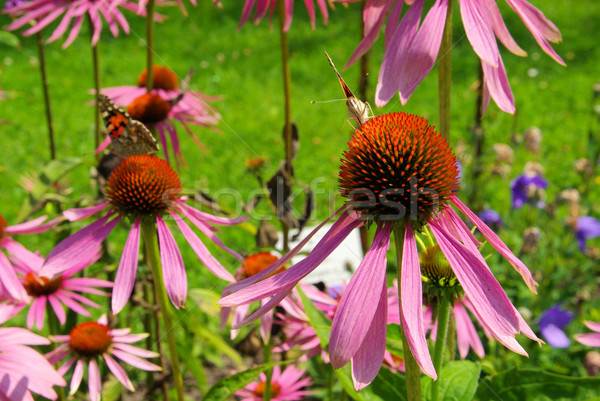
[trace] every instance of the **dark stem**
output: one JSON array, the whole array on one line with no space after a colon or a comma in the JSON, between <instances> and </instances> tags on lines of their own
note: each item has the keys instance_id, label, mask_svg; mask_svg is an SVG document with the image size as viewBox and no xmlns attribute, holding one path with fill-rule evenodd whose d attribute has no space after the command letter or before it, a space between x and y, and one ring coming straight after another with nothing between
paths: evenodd
<instances>
[{"instance_id":1,"label":"dark stem","mask_svg":"<svg viewBox=\"0 0 600 401\"><path fill-rule=\"evenodd\" d=\"M284 108L285 112L284 133L285 156L287 177L291 179L293 171L292 162L292 134L291 111L291 80L289 62L289 48L287 34L284 30L285 20L285 2L281 1L279 3L278 10L282 64L282 69L284 93ZM284 251L289 250L289 229L286 224L282 222L283 240L283 247Z\"/></svg>"},{"instance_id":2,"label":"dark stem","mask_svg":"<svg viewBox=\"0 0 600 401\"><path fill-rule=\"evenodd\" d=\"M452 39L452 5L453 1L448 1L447 15L440 49L438 59L438 87L439 91L438 95L439 101L439 130L444 137L449 138L450 132L451 90L451 61Z\"/></svg>"},{"instance_id":3,"label":"dark stem","mask_svg":"<svg viewBox=\"0 0 600 401\"><path fill-rule=\"evenodd\" d=\"M476 111L474 124L471 130L473 145L473 165L470 189L468 199L468 204L475 205L475 210L480 210L481 208L477 202L479 185L478 182L484 170L483 162L482 155L483 157L484 141L485 138L482 124L483 114L483 70L480 64L479 69L479 79L480 85L478 89L476 104Z\"/></svg>"},{"instance_id":4,"label":"dark stem","mask_svg":"<svg viewBox=\"0 0 600 401\"><path fill-rule=\"evenodd\" d=\"M44 101L49 138L50 158L52 160L56 160L56 155L53 126L50 100L46 69L45 52L42 32L41 31L37 33L37 43L39 56L42 85L44 96Z\"/></svg>"},{"instance_id":5,"label":"dark stem","mask_svg":"<svg viewBox=\"0 0 600 401\"><path fill-rule=\"evenodd\" d=\"M147 16L146 17L146 35L147 57L147 67L146 88L148 93L150 93L153 87L153 64L154 42L154 10L155 0L149 0L146 7Z\"/></svg>"}]
</instances>

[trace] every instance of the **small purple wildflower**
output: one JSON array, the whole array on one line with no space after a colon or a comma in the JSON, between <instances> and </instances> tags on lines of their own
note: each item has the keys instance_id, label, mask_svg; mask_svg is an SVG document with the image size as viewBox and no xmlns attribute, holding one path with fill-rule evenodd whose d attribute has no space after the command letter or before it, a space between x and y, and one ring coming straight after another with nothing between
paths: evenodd
<instances>
[{"instance_id":1,"label":"small purple wildflower","mask_svg":"<svg viewBox=\"0 0 600 401\"><path fill-rule=\"evenodd\" d=\"M567 326L574 318L574 314L568 310L560 309L562 303L559 303L544 312L540 318L539 325L541 334L551 347L558 348L565 348L570 345L570 341L566 334L564 333L563 328Z\"/></svg>"},{"instance_id":2,"label":"small purple wildflower","mask_svg":"<svg viewBox=\"0 0 600 401\"><path fill-rule=\"evenodd\" d=\"M546 204L543 200L544 191L548 186L548 181L541 176L536 174L537 175L522 174L512 181L511 180L512 200L512 207L517 209L528 203L539 208L543 208Z\"/></svg>"}]
</instances>

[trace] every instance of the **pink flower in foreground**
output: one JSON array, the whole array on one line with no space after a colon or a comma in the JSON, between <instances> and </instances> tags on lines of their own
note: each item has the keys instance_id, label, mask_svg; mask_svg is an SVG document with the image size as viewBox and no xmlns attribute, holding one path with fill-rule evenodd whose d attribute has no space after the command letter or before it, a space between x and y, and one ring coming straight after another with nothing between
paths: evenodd
<instances>
[{"instance_id":1,"label":"pink flower in foreground","mask_svg":"<svg viewBox=\"0 0 600 401\"><path fill-rule=\"evenodd\" d=\"M350 200L330 218L340 214L336 222L307 257L280 274L269 276L293 257L325 222L320 225L279 261L259 274L228 286L234 293L220 300L221 306L238 306L273 296L266 304L242 323L256 319L285 298L299 281L313 270L356 228L365 222L376 225L374 240L343 294L332 323L329 353L333 367L340 368L351 360L354 384L357 389L363 388L373 380L381 366L385 350L388 302L386 282L386 256L393 227L401 236L396 239L402 243L400 316L410 349L423 372L433 378L437 377L426 342L423 317L421 276L419 260L414 232L428 225L473 307L474 313L496 339L513 351L527 355L515 338L518 332L539 341L508 298L477 248L479 242L451 206L460 210L516 269L534 293L536 284L528 269L484 223L453 194L459 186L456 160L444 138L423 118L402 113L395 113L372 118L355 132L343 157L339 180L342 194Z\"/></svg>"},{"instance_id":2,"label":"pink flower in foreground","mask_svg":"<svg viewBox=\"0 0 600 401\"><path fill-rule=\"evenodd\" d=\"M0 399L12 401L33 400L31 392L52 400L58 398L52 386L65 386L66 384L62 376L58 374L44 356L26 345L45 345L51 343L47 339L22 328L0 327Z\"/></svg>"},{"instance_id":3,"label":"pink flower in foreground","mask_svg":"<svg viewBox=\"0 0 600 401\"><path fill-rule=\"evenodd\" d=\"M404 1L394 0L368 0L364 8L363 19L365 23L363 39L348 61L346 67L354 63L371 48L388 16L385 31L385 54L380 70L375 100L378 107L384 106L397 91L402 104L406 103L418 85L432 69L437 59L446 19L448 0L436 0L423 20L421 22L424 0L406 1L409 7L400 19ZM519 56L526 56L526 52L518 46L510 34L503 20L495 0L459 0L460 11L466 35L473 49L480 59L484 75L484 107L488 104L490 95L502 111L511 113L515 111L514 100L506 72L498 47L496 37L510 51ZM546 53L561 65L566 65L548 42L559 43L562 37L557 27L539 10L525 0L505 0L526 26L542 49Z\"/></svg>"},{"instance_id":4,"label":"pink flower in foreground","mask_svg":"<svg viewBox=\"0 0 600 401\"><path fill-rule=\"evenodd\" d=\"M72 277L96 261L102 256L99 248L94 252L89 252L86 259L78 260L73 264L68 262L49 276L41 275L40 270L44 262L43 258L22 247L12 258L15 264L15 270L19 273L22 284L32 301L27 316L27 325L30 330L36 324L38 331L42 329L44 324L46 307L49 303L61 325L66 322L66 315L63 305L81 315L90 317L89 313L82 304L96 308L101 308L98 304L78 293L88 293L109 296L109 293L99 290L93 287L101 287L110 288L113 284L107 280L85 277Z\"/></svg>"},{"instance_id":5,"label":"pink flower in foreground","mask_svg":"<svg viewBox=\"0 0 600 401\"><path fill-rule=\"evenodd\" d=\"M282 373L280 366L274 366L273 371L271 385L271 400L276 401L287 401L302 400L306 395L310 395L311 391L301 390L301 389L311 384L310 376L302 379L305 369L299 369L293 365L289 365ZM265 392L266 384L266 377L264 373L260 373L260 381L252 382L243 389L236 392L235 395L242 397L241 401L258 401L263 400L263 396Z\"/></svg>"},{"instance_id":6,"label":"pink flower in foreground","mask_svg":"<svg viewBox=\"0 0 600 401\"><path fill-rule=\"evenodd\" d=\"M252 10L256 5L255 13L251 20L254 23L258 24L265 16L268 11L271 23L273 14L278 6L277 1L279 0L246 0L244 6L240 23L238 29L242 27L250 17ZM293 13L294 0L285 0L283 6L285 10L284 32L287 32L291 26ZM312 28L315 29L315 21L316 17L314 4L313 0L305 0L304 2L310 19ZM320 11L323 16L324 23L326 26L328 19L327 0L316 0L318 6Z\"/></svg>"},{"instance_id":7,"label":"pink flower in foreground","mask_svg":"<svg viewBox=\"0 0 600 401\"><path fill-rule=\"evenodd\" d=\"M147 71L145 69L138 78L138 86L124 86L101 89L101 93L112 99L116 105L126 108L131 117L147 125L156 124L159 140L162 146L165 157L169 162L169 155L166 138L170 138L176 163L184 162L175 122L178 121L198 146L204 149L204 146L190 129L190 124L201 126L216 130L215 126L221 117L206 101L216 101L219 97L209 97L198 91L182 91L179 87L179 81L175 73L166 67L160 66L153 66L153 89L150 95L145 89ZM111 143L108 135L96 152L102 151Z\"/></svg>"},{"instance_id":8,"label":"pink flower in foreground","mask_svg":"<svg viewBox=\"0 0 600 401\"><path fill-rule=\"evenodd\" d=\"M134 387L126 372L114 358L119 359L135 368L147 371L160 371L160 367L141 358L151 358L158 357L157 353L136 347L129 344L145 339L149 334L130 334L131 329L111 329L107 324L107 318L105 314L96 322L91 321L79 324L72 329L69 335L50 336L53 341L61 343L56 349L46 355L51 364L56 364L66 359L57 371L64 375L75 365L70 385L70 395L76 394L82 380L86 363L88 370L88 387L89 395L92 401L99 401L102 389L102 381L98 364L98 360L103 359L111 372L128 390L135 391Z\"/></svg>"},{"instance_id":9,"label":"pink flower in foreground","mask_svg":"<svg viewBox=\"0 0 600 401\"><path fill-rule=\"evenodd\" d=\"M47 217L43 216L27 222L15 225L9 226L4 217L0 214L0 295L3 294L17 300L28 300L29 298L25 290L21 284L11 263L2 251L6 251L10 253L18 255L25 248L9 236L11 235L26 234L35 234L47 231L55 226L65 219L60 217L44 223Z\"/></svg>"},{"instance_id":10,"label":"pink flower in foreground","mask_svg":"<svg viewBox=\"0 0 600 401\"><path fill-rule=\"evenodd\" d=\"M166 217L173 220L198 257L214 275L232 282L236 280L212 255L196 234L185 221L183 217L187 219L217 245L241 259L239 255L225 246L214 233L215 229L212 224L231 225L243 222L245 218L230 219L216 216L201 211L185 204L186 198L181 196L181 183L179 177L167 162L154 156L133 156L123 160L110 176L106 188L106 194L108 201L93 207L81 209L70 209L64 212L65 217L73 222L106 210L107 214L62 241L51 252L39 272L40 275L49 276L61 270L65 263L79 263L86 258L86 254L96 249L120 221L127 220L132 221L132 227L124 247L114 284L112 295L112 313L118 313L126 304L133 289L138 262L141 226L142 222L156 222L161 262L165 285L168 296L176 308L182 307L185 302L187 294L187 277L181 254L173 236L166 223Z\"/></svg>"},{"instance_id":11,"label":"pink flower in foreground","mask_svg":"<svg viewBox=\"0 0 600 401\"><path fill-rule=\"evenodd\" d=\"M129 35L129 26L125 17L117 7L123 7L133 11L137 10L137 5L126 0L32 0L18 3L12 7L5 8L3 12L17 19L7 26L6 30L16 30L30 23L35 24L23 32L24 37L39 32L50 24L59 19L59 23L47 41L49 43L61 37L65 32L69 31L68 37L62 47L66 48L76 39L84 22L89 18L93 27L91 43L94 47L100 38L102 27L102 18L104 18L113 36L117 38L120 28Z\"/></svg>"},{"instance_id":12,"label":"pink flower in foreground","mask_svg":"<svg viewBox=\"0 0 600 401\"><path fill-rule=\"evenodd\" d=\"M595 333L575 334L574 336L575 340L585 345L595 347L600 347L600 322L584 321L584 324L591 330Z\"/></svg>"}]
</instances>

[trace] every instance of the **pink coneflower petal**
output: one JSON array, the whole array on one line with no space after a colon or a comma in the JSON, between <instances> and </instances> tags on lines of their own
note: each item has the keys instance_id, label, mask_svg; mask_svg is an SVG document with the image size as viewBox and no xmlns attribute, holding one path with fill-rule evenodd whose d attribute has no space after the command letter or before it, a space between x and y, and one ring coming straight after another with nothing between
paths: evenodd
<instances>
[{"instance_id":1,"label":"pink coneflower petal","mask_svg":"<svg viewBox=\"0 0 600 401\"><path fill-rule=\"evenodd\" d=\"M148 334L131 334L127 335L119 335L119 342L124 343L133 343L141 340L148 337ZM113 329L111 332L114 333L116 330Z\"/></svg>"},{"instance_id":2,"label":"pink coneflower petal","mask_svg":"<svg viewBox=\"0 0 600 401\"><path fill-rule=\"evenodd\" d=\"M457 343L460 356L463 360L467 357L469 350L470 346L476 354L481 358L485 358L485 353L483 345L471 320L467 312L460 302L456 302L454 306L453 311L456 323Z\"/></svg>"},{"instance_id":3,"label":"pink coneflower petal","mask_svg":"<svg viewBox=\"0 0 600 401\"><path fill-rule=\"evenodd\" d=\"M125 371L108 353L103 353L103 357L107 365L110 370L114 375L123 385L125 387L130 391L136 391L131 381L127 375Z\"/></svg>"},{"instance_id":4,"label":"pink coneflower petal","mask_svg":"<svg viewBox=\"0 0 600 401\"><path fill-rule=\"evenodd\" d=\"M351 56L344 68L347 68L355 62L364 54L369 50L377 38L380 30L386 17L387 13L393 2L386 0L368 0L365 5L363 10L364 30L364 35L362 40Z\"/></svg>"},{"instance_id":5,"label":"pink coneflower petal","mask_svg":"<svg viewBox=\"0 0 600 401\"><path fill-rule=\"evenodd\" d=\"M47 297L49 302L57 317L61 325L65 324L66 320L66 314L62 305L55 295L52 294Z\"/></svg>"},{"instance_id":6,"label":"pink coneflower petal","mask_svg":"<svg viewBox=\"0 0 600 401\"><path fill-rule=\"evenodd\" d=\"M99 212L109 206L109 202L104 202L95 206L84 208L72 208L64 211L63 214L69 221L78 221L84 219L93 215Z\"/></svg>"},{"instance_id":7,"label":"pink coneflower petal","mask_svg":"<svg viewBox=\"0 0 600 401\"><path fill-rule=\"evenodd\" d=\"M0 346L4 348L10 346L18 344L35 345L46 345L50 343L48 339L39 335L33 333L23 328L17 327L3 327L2 329L1 336L2 342Z\"/></svg>"},{"instance_id":8,"label":"pink coneflower petal","mask_svg":"<svg viewBox=\"0 0 600 401\"><path fill-rule=\"evenodd\" d=\"M575 334L574 337L577 341L584 345L589 346L596 347L600 347L600 333L585 333L583 334Z\"/></svg>"},{"instance_id":9,"label":"pink coneflower petal","mask_svg":"<svg viewBox=\"0 0 600 401\"><path fill-rule=\"evenodd\" d=\"M78 303L68 296L68 294L64 292L62 293L58 292L56 295L59 300L64 303L67 307L71 309L77 313L88 317L90 316L90 313Z\"/></svg>"},{"instance_id":10,"label":"pink coneflower petal","mask_svg":"<svg viewBox=\"0 0 600 401\"><path fill-rule=\"evenodd\" d=\"M10 258L15 265L15 269L18 273L22 273L25 271L39 271L43 263L44 259L38 254L31 252L22 245L11 238L5 238L2 243L2 246L11 254Z\"/></svg>"},{"instance_id":11,"label":"pink coneflower petal","mask_svg":"<svg viewBox=\"0 0 600 401\"><path fill-rule=\"evenodd\" d=\"M1 283L5 288L12 298L19 300L28 300L29 298L19 279L18 279L13 267L10 263L6 256L0 251L0 274L2 278Z\"/></svg>"},{"instance_id":12,"label":"pink coneflower petal","mask_svg":"<svg viewBox=\"0 0 600 401\"><path fill-rule=\"evenodd\" d=\"M422 12L423 0L417 0L408 10L395 30L393 35L389 41L394 43L394 48L387 48L380 70L375 98L376 104L379 108L388 102L398 89L400 85L400 69L413 40L418 30Z\"/></svg>"},{"instance_id":13,"label":"pink coneflower petal","mask_svg":"<svg viewBox=\"0 0 600 401\"><path fill-rule=\"evenodd\" d=\"M368 331L362 344L352 358L352 376L355 389L359 391L372 382L377 375L383 363L386 343L387 315L387 290L385 281L382 286L381 294L376 311ZM385 272L385 255L383 272ZM389 232L388 234L388 245L389 243Z\"/></svg>"},{"instance_id":14,"label":"pink coneflower petal","mask_svg":"<svg viewBox=\"0 0 600 401\"><path fill-rule=\"evenodd\" d=\"M260 323L260 332L261 336L265 342L266 343L269 341L273 323L273 310L270 310L262 316ZM263 300L263 304L265 303Z\"/></svg>"},{"instance_id":15,"label":"pink coneflower petal","mask_svg":"<svg viewBox=\"0 0 600 401\"><path fill-rule=\"evenodd\" d=\"M392 39L400 25L401 21L401 17L403 6L403 1L395 1L393 6L389 14L388 20L386 24L384 38L384 45L386 52ZM414 0L412 1L404 1L409 7L414 4ZM422 14L419 12L419 16Z\"/></svg>"},{"instance_id":16,"label":"pink coneflower petal","mask_svg":"<svg viewBox=\"0 0 600 401\"><path fill-rule=\"evenodd\" d=\"M401 313L402 325L411 351L417 363L423 372L435 380L437 377L427 346L423 321L422 300L422 293L421 274L415 237L410 224L406 224L403 247L401 281Z\"/></svg>"},{"instance_id":17,"label":"pink coneflower petal","mask_svg":"<svg viewBox=\"0 0 600 401\"><path fill-rule=\"evenodd\" d=\"M182 307L185 302L187 294L187 281L185 269L181 255L174 238L166 225L160 216L156 217L159 244L161 262L164 276L164 284L170 299L176 308Z\"/></svg>"},{"instance_id":18,"label":"pink coneflower petal","mask_svg":"<svg viewBox=\"0 0 600 401\"><path fill-rule=\"evenodd\" d=\"M465 214L497 251L508 260L521 276L530 290L534 293L537 293L536 289L537 283L533 278L529 270L510 250L494 232L474 213L456 197L454 196L449 199L461 212Z\"/></svg>"},{"instance_id":19,"label":"pink coneflower petal","mask_svg":"<svg viewBox=\"0 0 600 401\"><path fill-rule=\"evenodd\" d=\"M500 109L513 115L516 110L514 103L514 98L503 63L501 58L498 58L498 67L491 66L484 62L481 63L484 77L484 96L482 108L485 112L490 96L491 96Z\"/></svg>"},{"instance_id":20,"label":"pink coneflower petal","mask_svg":"<svg viewBox=\"0 0 600 401\"><path fill-rule=\"evenodd\" d=\"M101 381L100 374L98 366L96 359L93 358L89 360L88 369L88 388L91 401L100 401L100 394L102 386Z\"/></svg>"},{"instance_id":21,"label":"pink coneflower petal","mask_svg":"<svg viewBox=\"0 0 600 401\"><path fill-rule=\"evenodd\" d=\"M68 28L72 20L76 14L76 9L72 8L68 8L65 14L56 28L51 35L47 40L47 44L59 38Z\"/></svg>"},{"instance_id":22,"label":"pink coneflower petal","mask_svg":"<svg viewBox=\"0 0 600 401\"><path fill-rule=\"evenodd\" d=\"M120 342L113 343L113 348L115 348L125 352L131 354L145 358L151 358L159 356L159 354L155 352L143 349ZM118 341L121 341L120 337Z\"/></svg>"},{"instance_id":23,"label":"pink coneflower petal","mask_svg":"<svg viewBox=\"0 0 600 401\"><path fill-rule=\"evenodd\" d=\"M25 234L32 234L41 233L46 231L52 228L62 221L64 220L60 217L56 218L46 223L42 224L47 218L45 215L30 221L6 227L5 229L5 233L10 235Z\"/></svg>"},{"instance_id":24,"label":"pink coneflower petal","mask_svg":"<svg viewBox=\"0 0 600 401\"><path fill-rule=\"evenodd\" d=\"M198 257L212 273L218 277L230 282L235 282L235 279L232 274L225 269L212 255L203 243L185 222L175 213L171 211L171 214L182 233Z\"/></svg>"},{"instance_id":25,"label":"pink coneflower petal","mask_svg":"<svg viewBox=\"0 0 600 401\"><path fill-rule=\"evenodd\" d=\"M494 0L482 0L482 7L485 11L487 17L490 21L495 34L505 47L514 54L523 57L527 56L527 52L520 48L513 38L510 34L504 22L497 5Z\"/></svg>"},{"instance_id":26,"label":"pink coneflower petal","mask_svg":"<svg viewBox=\"0 0 600 401\"><path fill-rule=\"evenodd\" d=\"M73 372L70 385L70 395L72 395L76 393L80 385L83 378L84 368L85 361L82 359L78 359Z\"/></svg>"},{"instance_id":27,"label":"pink coneflower petal","mask_svg":"<svg viewBox=\"0 0 600 401\"><path fill-rule=\"evenodd\" d=\"M440 46L446 18L448 0L437 0L435 4L432 6L418 31L415 35L400 67L400 74L399 93L402 104L406 103L418 85L431 70L436 62Z\"/></svg>"},{"instance_id":28,"label":"pink coneflower petal","mask_svg":"<svg viewBox=\"0 0 600 401\"><path fill-rule=\"evenodd\" d=\"M461 0L459 3L460 7L460 11L466 34L473 49L480 59L485 62L494 67L498 67L499 52L493 30L487 19L487 10L482 10L480 0Z\"/></svg>"},{"instance_id":29,"label":"pink coneflower petal","mask_svg":"<svg viewBox=\"0 0 600 401\"><path fill-rule=\"evenodd\" d=\"M149 371L160 371L161 369L160 367L149 362L143 359L139 358L135 356L117 349L112 349L111 354L120 359L130 365L138 369Z\"/></svg>"},{"instance_id":30,"label":"pink coneflower petal","mask_svg":"<svg viewBox=\"0 0 600 401\"><path fill-rule=\"evenodd\" d=\"M140 223L141 219L139 216L135 221L131 229L125 244L117 272L114 286L112 294L111 305L113 313L119 313L127 303L132 292L135 281L135 277L138 264L140 237Z\"/></svg>"},{"instance_id":31,"label":"pink coneflower petal","mask_svg":"<svg viewBox=\"0 0 600 401\"><path fill-rule=\"evenodd\" d=\"M332 324L329 351L332 366L337 369L345 365L356 353L361 347L369 330L380 301L380 297L374 298L371 294L378 294L385 285L386 252L389 248L389 241L391 229L391 224L378 226L373 243L358 267L342 296Z\"/></svg>"},{"instance_id":32,"label":"pink coneflower petal","mask_svg":"<svg viewBox=\"0 0 600 401\"><path fill-rule=\"evenodd\" d=\"M120 216L111 221L107 222L114 214L109 214L63 240L51 251L40 271L40 275L51 276L62 269L66 264L71 265L76 264L86 259L91 252L96 252L98 248L104 240L120 220Z\"/></svg>"},{"instance_id":33,"label":"pink coneflower petal","mask_svg":"<svg viewBox=\"0 0 600 401\"><path fill-rule=\"evenodd\" d=\"M68 47L75 40L79 33L81 29L84 20L83 16L78 16L80 17L76 17L70 32L65 42L63 43L62 48L64 49Z\"/></svg>"}]
</instances>

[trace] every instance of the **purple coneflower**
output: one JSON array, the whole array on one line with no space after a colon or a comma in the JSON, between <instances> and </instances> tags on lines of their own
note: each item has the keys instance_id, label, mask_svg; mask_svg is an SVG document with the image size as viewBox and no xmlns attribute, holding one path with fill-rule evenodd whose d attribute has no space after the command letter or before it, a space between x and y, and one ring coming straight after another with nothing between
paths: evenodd
<instances>
[{"instance_id":1,"label":"purple coneflower","mask_svg":"<svg viewBox=\"0 0 600 401\"><path fill-rule=\"evenodd\" d=\"M499 213L492 209L486 209L478 214L478 217L495 232L500 231L498 230L505 225Z\"/></svg>"},{"instance_id":2,"label":"purple coneflower","mask_svg":"<svg viewBox=\"0 0 600 401\"><path fill-rule=\"evenodd\" d=\"M57 270L50 276L40 275L40 270L44 262L43 258L23 248L12 257L17 273L21 274L21 283L32 300L27 317L27 325L30 330L36 324L39 331L43 328L45 317L46 305L49 304L61 324L66 323L66 315L63 305L79 314L90 317L89 313L82 304L99 309L101 307L78 292L109 296L109 293L99 290L93 287L104 287L109 288L113 285L110 281L86 277L72 277L76 274L99 259L101 255L100 249L86 255L87 259L78 260L76 264L67 263Z\"/></svg>"},{"instance_id":3,"label":"purple coneflower","mask_svg":"<svg viewBox=\"0 0 600 401\"><path fill-rule=\"evenodd\" d=\"M2 251L3 250L16 255L23 251L24 247L10 237L10 235L27 234L35 234L47 231L55 226L65 219L61 217L45 222L47 217L43 216L27 222L15 225L9 226L5 218L0 213L0 293L11 297L16 300L29 300L27 293L20 282L12 265Z\"/></svg>"},{"instance_id":4,"label":"purple coneflower","mask_svg":"<svg viewBox=\"0 0 600 401\"><path fill-rule=\"evenodd\" d=\"M112 309L115 314L125 306L133 289L138 262L141 225L145 222L156 222L164 284L171 302L178 308L182 307L186 299L187 289L187 278L181 254L173 236L166 223L165 217L172 218L199 258L209 270L219 277L230 281L234 281L232 276L212 255L196 234L184 220L186 218L217 245L241 259L239 255L224 245L215 234L212 224L231 225L243 222L245 218L230 219L216 216L201 211L185 204L186 198L181 196L181 183L177 174L167 162L154 156L147 155L128 157L113 171L107 183L106 196L108 201L93 207L81 209L70 209L64 212L65 217L73 222L106 210L106 214L94 222L63 240L51 252L39 272L40 275L50 276L59 271L66 262L74 264L85 258L86 253L96 249L120 221L127 220L132 221L132 227L125 245L116 276L112 296Z\"/></svg>"},{"instance_id":5,"label":"purple coneflower","mask_svg":"<svg viewBox=\"0 0 600 401\"><path fill-rule=\"evenodd\" d=\"M4 8L3 12L17 19L6 27L7 30L16 30L33 21L34 25L23 32L24 37L39 32L50 24L59 19L58 25L47 40L48 43L60 38L65 32L69 31L68 37L62 47L66 48L76 39L85 20L89 18L91 22L93 31L91 43L94 47L100 38L102 27L102 18L104 18L113 36L117 38L120 28L129 35L129 26L125 17L117 7L122 7L133 11L137 11L137 4L125 0L39 0L31 0L18 3L12 7Z\"/></svg>"},{"instance_id":6,"label":"purple coneflower","mask_svg":"<svg viewBox=\"0 0 600 401\"><path fill-rule=\"evenodd\" d=\"M574 318L574 314L567 310L560 309L561 305L560 303L545 311L540 317L539 324L540 331L543 337L551 347L558 348L567 348L570 344L570 340L563 330Z\"/></svg>"},{"instance_id":7,"label":"purple coneflower","mask_svg":"<svg viewBox=\"0 0 600 401\"><path fill-rule=\"evenodd\" d=\"M280 366L274 366L271 381L271 400L276 401L286 401L303 400L305 395L310 395L311 391L300 390L312 383L310 377L302 378L306 370L297 368L293 365L289 365L282 373ZM266 377L264 373L260 373L260 381L252 382L243 389L236 392L235 395L242 397L240 401L259 401L263 400L266 386Z\"/></svg>"},{"instance_id":8,"label":"purple coneflower","mask_svg":"<svg viewBox=\"0 0 600 401\"><path fill-rule=\"evenodd\" d=\"M513 351L526 355L525 351L515 339L515 335L522 332L532 338L537 339L510 301L477 248L479 243L452 207L456 207L474 224L485 237L518 271L531 291L535 292L536 283L527 268L506 246L495 233L452 193L458 188L458 171L455 158L445 139L425 120L420 117L403 113L393 113L372 118L355 132L342 159L339 181L342 195L350 200L332 216L340 215L329 231L306 258L279 274L270 276L300 250L308 240L324 223L319 226L295 248L268 269L244 281L230 285L228 290L237 291L219 301L222 306L237 306L272 296L271 300L242 323L257 318L285 298L299 281L317 267L353 230L364 223L377 225L374 240L343 294L333 320L329 350L332 366L339 369L351 360L354 384L357 389L363 388L374 379L382 363L385 349L388 301L386 282L386 254L389 247L391 233L394 228L402 257L398 270L401 274L401 319L410 349L422 371L433 378L437 378L426 343L423 319L421 273L414 232L429 227L469 300L479 321L484 323L493 336Z\"/></svg>"},{"instance_id":9,"label":"purple coneflower","mask_svg":"<svg viewBox=\"0 0 600 401\"><path fill-rule=\"evenodd\" d=\"M255 5L257 6L251 22L258 24L264 17L268 10L270 19L271 21L278 0L246 0L244 6L240 23L238 29L240 29L246 22L250 16ZM285 0L283 5L285 12L284 31L287 32L292 22L294 0ZM304 0L311 23L312 28L315 29L315 21L316 15L313 0ZM318 6L320 11L323 16L324 23L326 26L328 19L327 0L316 0Z\"/></svg>"},{"instance_id":10,"label":"purple coneflower","mask_svg":"<svg viewBox=\"0 0 600 401\"><path fill-rule=\"evenodd\" d=\"M146 371L160 371L160 367L141 358L151 358L158 357L157 353L136 347L129 344L145 339L149 334L130 334L131 329L127 328L117 329L112 329L108 326L106 315L102 315L97 322L91 321L82 323L74 327L68 335L61 335L51 336L52 341L63 343L45 356L53 365L67 359L58 369L58 373L65 374L75 364L70 386L70 395L75 394L79 387L82 380L86 363L88 370L88 387L89 395L92 401L99 401L102 389L102 383L98 360L103 359L111 372L129 391L136 391L126 372L114 358L118 359L138 369Z\"/></svg>"},{"instance_id":11,"label":"purple coneflower","mask_svg":"<svg viewBox=\"0 0 600 401\"><path fill-rule=\"evenodd\" d=\"M45 357L27 345L45 345L51 343L48 339L32 333L25 329L14 327L0 327L0 399L12 401L34 400L30 392L38 394L48 399L54 400L58 397L52 386L65 386L66 384L62 376L58 374Z\"/></svg>"},{"instance_id":12,"label":"purple coneflower","mask_svg":"<svg viewBox=\"0 0 600 401\"><path fill-rule=\"evenodd\" d=\"M582 344L589 346L596 347L600 347L600 322L584 321L584 324L591 330L595 333L575 334L574 336L575 340L576 340Z\"/></svg>"},{"instance_id":13,"label":"purple coneflower","mask_svg":"<svg viewBox=\"0 0 600 401\"><path fill-rule=\"evenodd\" d=\"M394 0L368 0L364 8L363 19L365 23L363 39L348 61L346 67L354 63L372 47L388 15L385 31L385 55L380 70L376 96L376 106L383 107L398 90L402 104L406 103L418 85L431 70L437 60L445 24L449 0L436 0L421 22L424 0L405 1L409 6L401 17L404 1ZM473 49L480 59L484 75L484 100L486 106L491 95L499 108L506 112L515 113L514 100L505 69L497 44L496 37L511 52L520 56L526 56L526 52L518 46L508 31L495 1L491 0L463 0L459 2L460 12L467 37ZM542 49L546 53L562 66L566 64L554 50L548 42L559 43L562 37L557 27L539 10L525 0L505 0L518 15Z\"/></svg>"},{"instance_id":14,"label":"purple coneflower","mask_svg":"<svg viewBox=\"0 0 600 401\"><path fill-rule=\"evenodd\" d=\"M163 66L153 66L153 90L148 94L145 87L147 72L144 68L138 79L138 85L114 87L102 89L101 92L113 100L117 106L126 108L131 117L147 125L156 124L159 138L165 157L169 162L169 155L166 138L170 138L176 163L184 162L175 124L177 120L198 146L204 149L204 146L191 130L189 125L197 125L214 129L221 116L206 102L218 100L218 97L209 97L198 91L180 90L179 85L179 80L173 71ZM103 150L111 143L108 135L96 152Z\"/></svg>"}]
</instances>

